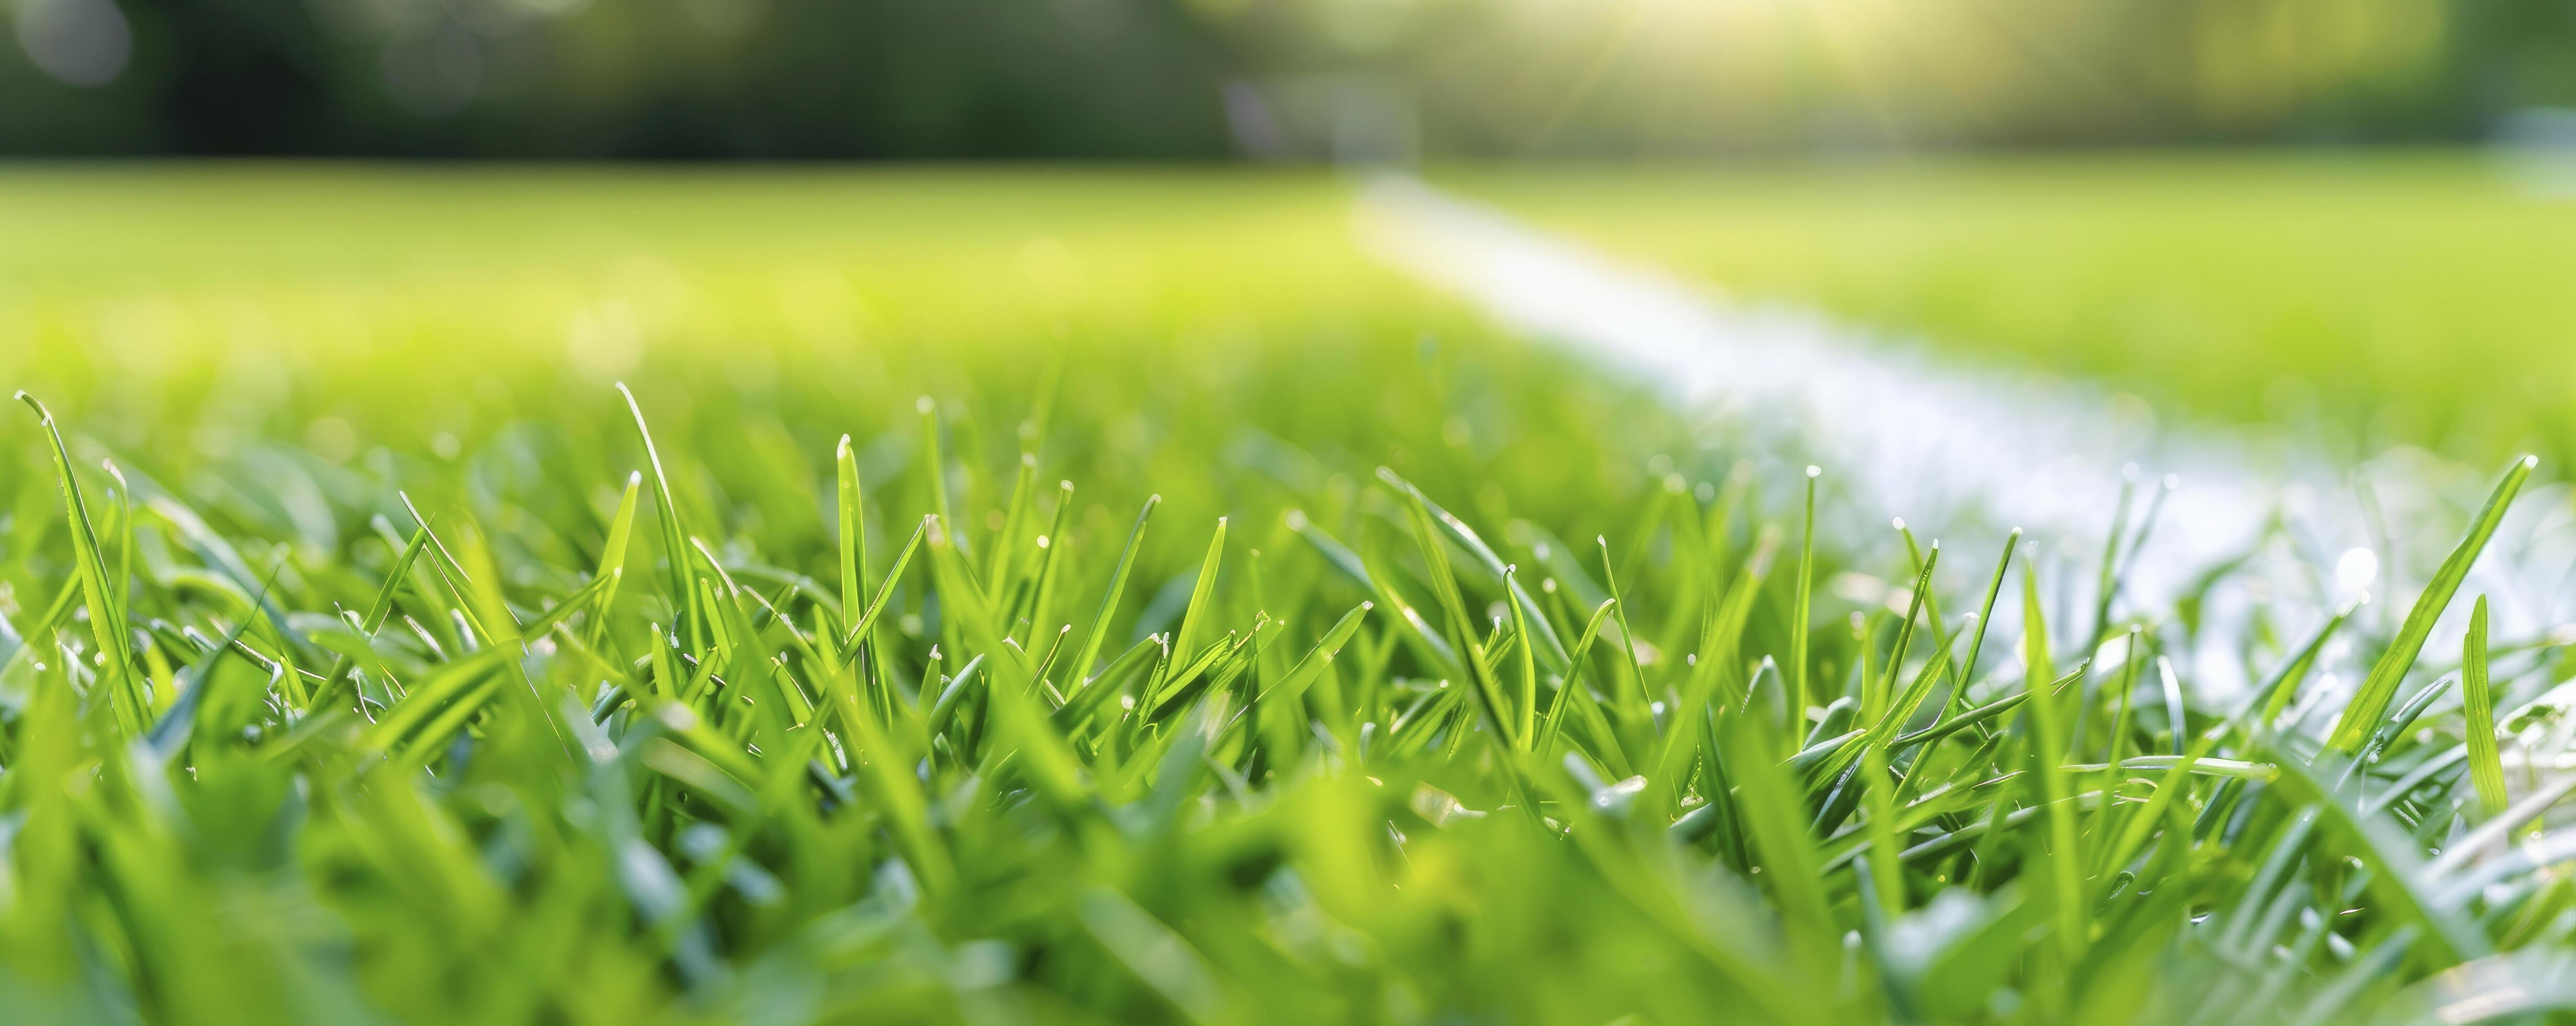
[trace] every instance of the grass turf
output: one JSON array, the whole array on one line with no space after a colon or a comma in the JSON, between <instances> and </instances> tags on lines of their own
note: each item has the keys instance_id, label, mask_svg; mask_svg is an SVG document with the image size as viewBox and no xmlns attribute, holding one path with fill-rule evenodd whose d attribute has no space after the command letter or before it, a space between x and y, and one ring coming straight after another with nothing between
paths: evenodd
<instances>
[{"instance_id":1,"label":"grass turf","mask_svg":"<svg viewBox=\"0 0 2576 1026\"><path fill-rule=\"evenodd\" d=\"M2489 156L2403 152L2029 157L1720 170L1584 168L1465 170L1435 179L1611 250L1712 282L1745 299L1803 302L1891 336L1922 338L1940 353L2104 382L2151 400L2155 409L2291 433L2350 460L2392 445L2422 445L2486 466L2520 450L2576 456L2576 305L2556 275L2576 254L2576 203L2532 187Z\"/></svg>"},{"instance_id":2,"label":"grass turf","mask_svg":"<svg viewBox=\"0 0 2576 1026\"><path fill-rule=\"evenodd\" d=\"M412 177L298 172L110 181L22 176L53 227L15 240L13 377L59 405L8 422L0 723L0 1004L61 1019L527 1021L1598 1019L2315 1020L2430 1001L2481 978L2548 1002L2576 885L2487 851L2545 810L2518 759L2559 730L2548 692L2568 671L2546 639L2500 638L2459 658L2283 598L2275 620L2325 624L2313 635L2240 639L2266 692L2211 705L2155 657L2213 626L2157 608L2050 621L2069 573L1996 535L1880 565L1846 563L1865 539L1813 535L1792 480L1752 477L1701 429L1381 277L1346 250L1339 185L1303 178ZM1820 584L1848 571L1894 582L1864 603ZM2351 712L2322 671L2369 668ZM2422 619L2454 597L2437 577Z\"/></svg>"}]
</instances>

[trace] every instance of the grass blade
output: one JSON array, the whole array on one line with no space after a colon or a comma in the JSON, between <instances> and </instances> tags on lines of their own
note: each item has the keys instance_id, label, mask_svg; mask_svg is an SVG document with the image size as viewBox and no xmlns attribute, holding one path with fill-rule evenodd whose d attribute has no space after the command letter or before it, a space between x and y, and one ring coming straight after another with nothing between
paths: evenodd
<instances>
[{"instance_id":1,"label":"grass blade","mask_svg":"<svg viewBox=\"0 0 2576 1026\"><path fill-rule=\"evenodd\" d=\"M118 720L127 736L139 736L146 728L144 702L132 678L130 645L124 612L123 581L111 581L85 498L72 472L70 457L56 419L38 398L21 390L15 396L33 410L49 436L59 485L69 522L75 567L90 620L91 632L108 673L107 682Z\"/></svg>"},{"instance_id":2,"label":"grass blade","mask_svg":"<svg viewBox=\"0 0 2576 1026\"><path fill-rule=\"evenodd\" d=\"M1806 468L1805 498L1801 548L1790 613L1788 717L1787 728L1794 739L1805 723L1809 691L1810 638L1815 551L1815 515L1817 484L1822 468L1812 465Z\"/></svg>"},{"instance_id":3,"label":"grass blade","mask_svg":"<svg viewBox=\"0 0 2576 1026\"><path fill-rule=\"evenodd\" d=\"M626 400L639 438L644 448L657 499L670 600L677 611L678 623L673 633L694 643L705 633L690 601L694 591L690 584L689 547L681 513L639 403L627 385L621 381L614 386Z\"/></svg>"},{"instance_id":4,"label":"grass blade","mask_svg":"<svg viewBox=\"0 0 2576 1026\"><path fill-rule=\"evenodd\" d=\"M2411 669L2433 627L2537 463L2537 457L2525 456L2515 461L2472 522L2467 533L2425 587L2394 638L2376 662L2338 720L2327 742L2330 749L2348 754L2357 752L2378 726L2403 677Z\"/></svg>"},{"instance_id":5,"label":"grass blade","mask_svg":"<svg viewBox=\"0 0 2576 1026\"><path fill-rule=\"evenodd\" d=\"M1154 509L1161 501L1160 495L1151 495L1143 505L1095 612L1085 643L1070 665L1071 679L1082 679L1089 675L1105 640L1121 594L1134 564L1142 534Z\"/></svg>"},{"instance_id":6,"label":"grass blade","mask_svg":"<svg viewBox=\"0 0 2576 1026\"><path fill-rule=\"evenodd\" d=\"M641 472L631 472L612 520L594 577L610 582L597 601L585 640L593 648L599 647L606 633L609 612L622 576L642 479Z\"/></svg>"},{"instance_id":7,"label":"grass blade","mask_svg":"<svg viewBox=\"0 0 2576 1026\"><path fill-rule=\"evenodd\" d=\"M1976 625L1944 713L1954 714L1967 709L1969 687L1973 684L1984 640L1992 618L1993 610L2022 534L2021 528L2011 529L1996 565L1977 616Z\"/></svg>"},{"instance_id":8,"label":"grass blade","mask_svg":"<svg viewBox=\"0 0 2576 1026\"><path fill-rule=\"evenodd\" d=\"M2477 797L2481 818L2492 818L2506 810L2507 792L2497 743L2488 654L2488 607L2485 595L2476 597L2464 646L2461 676L2464 708L2463 730L2468 754L2469 772Z\"/></svg>"},{"instance_id":9,"label":"grass blade","mask_svg":"<svg viewBox=\"0 0 2576 1026\"><path fill-rule=\"evenodd\" d=\"M1207 624L1213 615L1210 605L1221 566L1228 523L1226 517L1219 517L1193 586L1190 597L1174 636L1174 666L1191 662L1200 654L1197 639L1208 630ZM1148 707L1161 698L1164 693L1188 685L1188 679L1165 679L1148 688Z\"/></svg>"}]
</instances>

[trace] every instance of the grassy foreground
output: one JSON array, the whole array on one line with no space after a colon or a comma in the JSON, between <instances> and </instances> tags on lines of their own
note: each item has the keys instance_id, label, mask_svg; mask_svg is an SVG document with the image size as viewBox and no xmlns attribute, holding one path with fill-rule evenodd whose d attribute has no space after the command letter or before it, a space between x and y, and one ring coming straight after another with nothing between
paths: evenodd
<instances>
[{"instance_id":1,"label":"grassy foreground","mask_svg":"<svg viewBox=\"0 0 2576 1026\"><path fill-rule=\"evenodd\" d=\"M670 185L518 206L643 234L588 250L495 264L468 196L439 218L439 188L345 201L462 248L391 268L170 259L137 285L108 259L36 287L36 338L9 369L36 391L1 436L0 1005L34 1021L1597 1020L2342 1021L2371 1012L2461 1020L2576 1004L2565 983L2576 885L2556 872L2564 837L2511 846L2570 786L2532 768L2560 748L2553 689L2570 668L2545 638L2423 652L2426 631L2530 466L2515 462L2439 577L2402 586L2391 633L2285 598L2267 619L2305 632L2236 638L2263 689L2213 706L2158 655L2219 626L2167 609L2058 610L2098 574L1997 531L1876 566L1845 563L1867 539L1811 536L1809 479L1767 480L1692 425L1375 276L1342 249L1331 183L819 184L776 212ZM964 213L947 249L811 226L816 199ZM2151 529L2136 510L2110 539L2060 540L2127 554ZM162 331L113 339L138 296ZM1127 286L1105 289L1097 253L1124 253ZM675 238L615 204L702 225Z\"/></svg>"}]
</instances>

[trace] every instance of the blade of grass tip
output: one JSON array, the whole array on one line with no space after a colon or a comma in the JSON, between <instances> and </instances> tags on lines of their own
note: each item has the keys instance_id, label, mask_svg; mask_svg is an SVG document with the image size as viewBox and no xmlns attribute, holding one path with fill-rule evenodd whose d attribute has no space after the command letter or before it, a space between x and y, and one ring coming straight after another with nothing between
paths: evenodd
<instances>
[{"instance_id":1,"label":"blade of grass tip","mask_svg":"<svg viewBox=\"0 0 2576 1026\"><path fill-rule=\"evenodd\" d=\"M1887 705L1894 697L1896 683L1909 650L1918 619L1922 616L1929 599L1932 578L1940 555L1939 543L1937 539L1932 544L1928 558L1920 561L1917 579L1913 587L1904 619L1900 623L1876 689L1864 696L1862 717L1874 723L1887 712Z\"/></svg>"},{"instance_id":2,"label":"blade of grass tip","mask_svg":"<svg viewBox=\"0 0 2576 1026\"><path fill-rule=\"evenodd\" d=\"M1893 526L1905 544L1910 566L1919 572L1923 569L1925 562L1925 553L1902 518L1893 518ZM1928 622L1936 624L1943 622L1937 592L1926 592L1925 603ZM1934 543L1937 549L1937 538Z\"/></svg>"},{"instance_id":3,"label":"blade of grass tip","mask_svg":"<svg viewBox=\"0 0 2576 1026\"><path fill-rule=\"evenodd\" d=\"M2442 564L2415 603L2401 627L2344 710L2328 739L2327 747L2348 755L2357 751L2377 727L2404 676L2412 668L2433 627L2537 463L2537 457L2525 456L2515 461L2473 521L2466 536Z\"/></svg>"},{"instance_id":4,"label":"blade of grass tip","mask_svg":"<svg viewBox=\"0 0 2576 1026\"><path fill-rule=\"evenodd\" d=\"M862 489L852 437L845 433L839 437L835 452L837 525L839 530L839 562L842 590L842 608L845 621L839 628L845 636L855 628L868 590L863 576L866 563Z\"/></svg>"},{"instance_id":5,"label":"blade of grass tip","mask_svg":"<svg viewBox=\"0 0 2576 1026\"><path fill-rule=\"evenodd\" d=\"M865 657L862 685L874 706L891 721L901 704L895 700L891 661L885 646L871 638L869 626L891 596L894 582L901 578L910 557L920 543L928 522L926 517L888 573L884 587L877 590L875 602L863 616L858 601L868 593L868 558L866 541L864 493L851 436L842 434L836 450L836 502L839 525L845 642L843 658L855 661Z\"/></svg>"},{"instance_id":6,"label":"blade of grass tip","mask_svg":"<svg viewBox=\"0 0 2576 1026\"><path fill-rule=\"evenodd\" d=\"M606 634L609 613L622 577L642 480L641 472L631 472L612 520L594 578L609 581L604 591L595 601L585 640L592 648L598 648Z\"/></svg>"},{"instance_id":7,"label":"blade of grass tip","mask_svg":"<svg viewBox=\"0 0 2576 1026\"><path fill-rule=\"evenodd\" d=\"M2166 707L2171 745L2174 755L2184 755L2188 731L2183 689L2169 657L2159 655L2156 663Z\"/></svg>"},{"instance_id":8,"label":"blade of grass tip","mask_svg":"<svg viewBox=\"0 0 2576 1026\"><path fill-rule=\"evenodd\" d=\"M2482 818L2491 819L2506 810L2507 794L2496 738L2488 654L2488 608L2486 596L2480 594L2475 601L2468 631L2464 638L2462 671L2464 711L2464 731L2470 771Z\"/></svg>"},{"instance_id":9,"label":"blade of grass tip","mask_svg":"<svg viewBox=\"0 0 2576 1026\"><path fill-rule=\"evenodd\" d=\"M1537 720L1537 669L1528 620L1519 602L1508 603L1513 628L1518 680L1516 710L1518 717L1517 735L1524 751L1530 750L1536 736ZM1506 565L1505 576L1507 590L1513 589L1516 566Z\"/></svg>"},{"instance_id":10,"label":"blade of grass tip","mask_svg":"<svg viewBox=\"0 0 2576 1026\"><path fill-rule=\"evenodd\" d=\"M1463 680L1468 676L1461 658L1441 629L1436 627L1392 585L1397 576L1384 562L1378 546L1372 546L1368 554L1360 557L1365 567L1360 582L1368 586L1399 624L1394 639L1413 652L1434 677Z\"/></svg>"},{"instance_id":11,"label":"blade of grass tip","mask_svg":"<svg viewBox=\"0 0 2576 1026\"><path fill-rule=\"evenodd\" d=\"M1261 695L1262 700L1270 700L1275 695L1279 701L1294 703L1300 700L1305 690L1324 673L1361 625L1365 616L1374 606L1373 602L1364 600L1341 617L1289 671Z\"/></svg>"},{"instance_id":12,"label":"blade of grass tip","mask_svg":"<svg viewBox=\"0 0 2576 1026\"><path fill-rule=\"evenodd\" d=\"M377 593L360 625L364 640L371 641L392 613L397 592L429 540L428 528L424 526L417 529L398 555L391 571ZM336 660L322 688L318 689L314 702L315 709L336 698L336 689L355 668L355 662L344 656Z\"/></svg>"},{"instance_id":13,"label":"blade of grass tip","mask_svg":"<svg viewBox=\"0 0 2576 1026\"><path fill-rule=\"evenodd\" d=\"M2105 763L2116 765L2123 756L2133 713L2134 696L2145 644L2142 626L2132 625L2127 633L2122 662L2122 671L2114 694L2103 696L2114 700L2112 725L2104 743Z\"/></svg>"},{"instance_id":14,"label":"blade of grass tip","mask_svg":"<svg viewBox=\"0 0 2576 1026\"><path fill-rule=\"evenodd\" d=\"M957 533L938 523L930 534L929 549L944 614L956 616L968 641L993 658L994 666L987 670L983 699L994 742L983 748L978 774L991 778L1007 758L1015 773L1061 814L1074 815L1088 799L1079 758L1043 712L1032 706L1033 664L1029 656L1004 638L996 614L954 546Z\"/></svg>"},{"instance_id":15,"label":"blade of grass tip","mask_svg":"<svg viewBox=\"0 0 2576 1026\"><path fill-rule=\"evenodd\" d=\"M650 623L648 640L651 671L651 687L658 697L667 701L686 701L687 677L678 670L679 663L674 654L677 641L664 633L659 623Z\"/></svg>"},{"instance_id":16,"label":"blade of grass tip","mask_svg":"<svg viewBox=\"0 0 2576 1026\"><path fill-rule=\"evenodd\" d=\"M1503 576L1508 565L1477 532L1422 491L1389 468L1380 466L1376 475L1400 494L1423 505L1434 521L1450 538L1497 576ZM1542 668L1554 672L1563 670L1566 651L1551 622L1547 620L1535 596L1515 583L1507 581L1505 591L1509 600L1523 608L1538 632L1533 644Z\"/></svg>"},{"instance_id":17,"label":"blade of grass tip","mask_svg":"<svg viewBox=\"0 0 2576 1026\"><path fill-rule=\"evenodd\" d=\"M426 642L434 659L444 662L453 653L462 654L473 644L459 625L464 622L463 616L452 611L453 580L429 547L424 547L420 559L416 559L408 575L397 586L409 586L423 607L427 622L410 614L396 611L410 628ZM388 517L378 515L371 524L388 547L406 547L405 537ZM436 545L435 523L416 522L415 530L427 531L427 545Z\"/></svg>"},{"instance_id":18,"label":"blade of grass tip","mask_svg":"<svg viewBox=\"0 0 2576 1026\"><path fill-rule=\"evenodd\" d=\"M681 514L645 418L633 393L623 381L614 385L628 405L647 458L647 466L653 482L664 551L669 596L679 619L674 635L696 640L703 637L705 630L698 620L692 599L695 590L690 586L689 552Z\"/></svg>"},{"instance_id":19,"label":"blade of grass tip","mask_svg":"<svg viewBox=\"0 0 2576 1026\"><path fill-rule=\"evenodd\" d=\"M1453 645L1465 666L1467 681L1496 734L1507 748L1516 749L1522 747L1515 722L1501 693L1501 687L1488 664L1488 653L1474 630L1439 531L1420 493L1408 488L1399 490L1412 521L1416 541L1426 564L1427 580L1444 614Z\"/></svg>"},{"instance_id":20,"label":"blade of grass tip","mask_svg":"<svg viewBox=\"0 0 2576 1026\"><path fill-rule=\"evenodd\" d=\"M1099 603L1085 641L1070 667L1070 678L1079 680L1088 676L1105 640L1120 597L1133 566L1142 535L1154 509L1161 501L1159 494L1149 496L1142 508Z\"/></svg>"},{"instance_id":21,"label":"blade of grass tip","mask_svg":"<svg viewBox=\"0 0 2576 1026\"><path fill-rule=\"evenodd\" d=\"M1959 670L1944 719L1968 709L1969 689L1973 683L1983 644L1995 605L2022 533L2021 528L2015 527L2010 531L1989 582L1964 659Z\"/></svg>"},{"instance_id":22,"label":"blade of grass tip","mask_svg":"<svg viewBox=\"0 0 2576 1026\"><path fill-rule=\"evenodd\" d=\"M512 628L515 639L516 618L501 598L497 574L490 572L487 547L469 515L461 526L459 544L475 559L473 567L487 571L479 577L449 549L435 529L430 534L432 565L440 570L456 602L456 610L465 616L473 632L488 643L503 640L501 632L504 627ZM418 523L426 527L428 521L405 491L397 490L397 497Z\"/></svg>"},{"instance_id":23,"label":"blade of grass tip","mask_svg":"<svg viewBox=\"0 0 2576 1026\"><path fill-rule=\"evenodd\" d=\"M1069 733L1078 733L1090 711L1127 684L1129 679L1141 673L1148 679L1161 668L1150 664L1159 662L1166 639L1163 635L1150 635L1109 661L1098 674L1072 680L1065 692L1066 701L1052 716Z\"/></svg>"},{"instance_id":24,"label":"blade of grass tip","mask_svg":"<svg viewBox=\"0 0 2576 1026\"><path fill-rule=\"evenodd\" d=\"M923 468L927 476L933 502L933 512L948 531L950 545L971 571L973 565L973 553L962 531L956 529L957 522L952 514L947 482L946 466L940 444L941 425L935 400L924 394L916 400L916 409L921 419Z\"/></svg>"},{"instance_id":25,"label":"blade of grass tip","mask_svg":"<svg viewBox=\"0 0 2576 1026\"><path fill-rule=\"evenodd\" d=\"M773 706L754 705L757 734L764 751L781 751L786 732L812 716L812 709L797 685L773 672L775 652L752 622L740 596L746 593L702 540L694 537L689 541L714 577L701 579L708 609L730 645L731 663L727 678L737 690L766 684L765 695L778 700Z\"/></svg>"},{"instance_id":26,"label":"blade of grass tip","mask_svg":"<svg viewBox=\"0 0 2576 1026\"><path fill-rule=\"evenodd\" d=\"M1816 491L1822 468L1810 464L1806 469L1804 526L1790 621L1788 692L1786 736L1794 739L1804 731L1809 690L1809 641L1814 570Z\"/></svg>"},{"instance_id":27,"label":"blade of grass tip","mask_svg":"<svg viewBox=\"0 0 2576 1026\"><path fill-rule=\"evenodd\" d=\"M1631 672L1637 706L1627 712L1627 717L1634 721L1650 722L1652 697L1644 680L1636 638L1628 622L1626 604L1622 598L1606 536L1595 536L1602 557L1606 585L1610 593L1611 606L1620 634L1619 642L1623 650L1624 660Z\"/></svg>"},{"instance_id":28,"label":"blade of grass tip","mask_svg":"<svg viewBox=\"0 0 2576 1026\"><path fill-rule=\"evenodd\" d=\"M40 400L22 389L15 397L32 409L49 434L74 549L74 560L90 618L93 637L104 658L116 717L127 736L139 736L145 728L140 692L131 679L129 641L123 614L122 582L111 582L84 496L72 472L70 458L57 421Z\"/></svg>"},{"instance_id":29,"label":"blade of grass tip","mask_svg":"<svg viewBox=\"0 0 2576 1026\"><path fill-rule=\"evenodd\" d=\"M935 518L925 515L907 542L890 565L885 579L879 584L874 597L857 617L840 643L843 648L842 659L847 660L853 658L864 635L870 633L892 598L895 589L921 545Z\"/></svg>"},{"instance_id":30,"label":"blade of grass tip","mask_svg":"<svg viewBox=\"0 0 2576 1026\"><path fill-rule=\"evenodd\" d=\"M1218 519L1175 636L1174 664L1194 662L1200 653L1197 639L1208 631L1207 624L1214 614L1210 606L1221 567L1229 519L1221 515ZM1150 707L1161 698L1164 691L1187 684L1187 680L1167 679L1150 685L1143 705Z\"/></svg>"},{"instance_id":31,"label":"blade of grass tip","mask_svg":"<svg viewBox=\"0 0 2576 1026\"><path fill-rule=\"evenodd\" d=\"M1060 627L1034 665L1033 675L1035 684L1050 691L1057 705L1061 706L1064 695L1053 686L1052 679L1056 659L1061 653L1065 640L1072 632L1070 624Z\"/></svg>"},{"instance_id":32,"label":"blade of grass tip","mask_svg":"<svg viewBox=\"0 0 2576 1026\"><path fill-rule=\"evenodd\" d=\"M1532 747L1543 753L1551 750L1568 710L1569 701L1575 697L1577 689L1586 687L1581 678L1589 651L1612 610L1613 601L1605 598L1589 617L1577 643L1569 654L1570 671L1561 683L1544 721L1544 733Z\"/></svg>"}]
</instances>

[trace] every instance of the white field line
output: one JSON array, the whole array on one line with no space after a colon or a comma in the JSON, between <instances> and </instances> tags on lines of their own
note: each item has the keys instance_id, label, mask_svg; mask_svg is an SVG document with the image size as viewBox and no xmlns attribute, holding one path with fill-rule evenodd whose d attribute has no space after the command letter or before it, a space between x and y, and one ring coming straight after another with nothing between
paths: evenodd
<instances>
[{"instance_id":1,"label":"white field line","mask_svg":"<svg viewBox=\"0 0 2576 1026\"><path fill-rule=\"evenodd\" d=\"M1402 177L1368 186L1355 223L1361 244L1377 258L1478 306L1508 326L1650 388L1750 453L1776 508L1795 492L1801 463L1825 468L1821 535L1894 539L1888 519L1902 516L1921 536L1950 538L1943 571L1953 587L1982 586L2007 527L2019 525L2066 606L2049 610L2060 638L2091 625L2091 583L2127 467L2142 496L2177 481L2121 595L2124 609L2168 610L2213 568L2252 554L2243 571L2207 597L2199 649L2175 660L2189 681L2215 698L2243 688L2251 624L2259 606L2287 645L2356 591L2371 590L2370 625L2393 627L2503 468L2457 467L2415 449L2390 452L2358 468L2341 466L2277 438L2229 431L2159 429L2137 400L2080 384L1943 363L1808 309L1739 301L1613 258ZM2472 597L2489 594L2498 648L2562 627L2576 608L2576 522L2563 484L2528 486L2429 643L2422 666L2454 666ZM2378 538L2355 483L2366 480L2383 513L2376 521L2406 527L2393 538ZM2325 665L2346 687L2362 670L2347 643ZM1998 631L2019 618L2013 590L1997 606ZM2288 540L2263 538L2276 513L2288 527ZM2378 574L2379 554L2394 552L2399 569Z\"/></svg>"}]
</instances>

